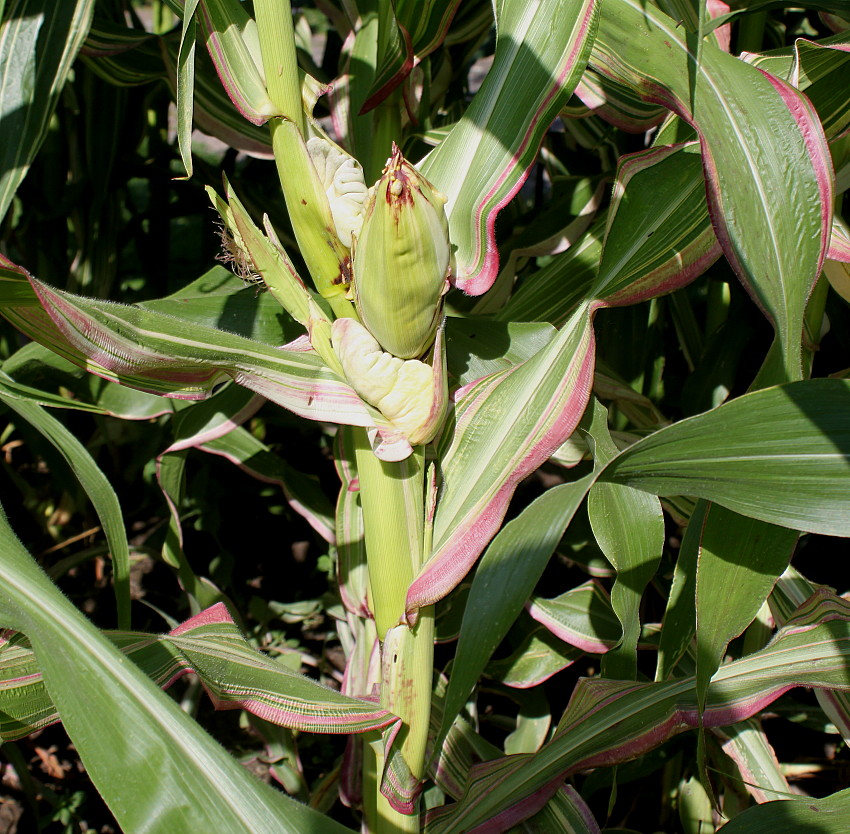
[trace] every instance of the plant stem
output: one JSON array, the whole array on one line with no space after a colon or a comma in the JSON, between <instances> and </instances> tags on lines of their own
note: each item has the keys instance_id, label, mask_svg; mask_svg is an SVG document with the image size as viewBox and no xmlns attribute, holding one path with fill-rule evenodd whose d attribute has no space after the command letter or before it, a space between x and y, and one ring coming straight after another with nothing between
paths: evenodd
<instances>
[{"instance_id":1,"label":"plant stem","mask_svg":"<svg viewBox=\"0 0 850 834\"><path fill-rule=\"evenodd\" d=\"M395 92L374 109L374 133L369 147L368 158L365 162L365 166L367 182L372 182L380 177L392 150L392 143L402 135L401 120L401 101L398 92Z\"/></svg>"},{"instance_id":2,"label":"plant stem","mask_svg":"<svg viewBox=\"0 0 850 834\"><path fill-rule=\"evenodd\" d=\"M306 125L303 111L300 80L297 63L291 8L289 0L255 0L254 7L268 95L280 114L286 119L295 123L303 135Z\"/></svg>"},{"instance_id":3,"label":"plant stem","mask_svg":"<svg viewBox=\"0 0 850 834\"><path fill-rule=\"evenodd\" d=\"M364 520L364 530L374 615L379 637L383 643L388 632L403 620L407 590L422 560L424 525L424 473L422 449L418 449L405 461L391 462L379 460L373 453L364 429L358 429L356 435L355 455Z\"/></svg>"},{"instance_id":4,"label":"plant stem","mask_svg":"<svg viewBox=\"0 0 850 834\"><path fill-rule=\"evenodd\" d=\"M419 610L417 624L412 628L404 621L406 596L409 585L423 563L426 546L424 514L424 456L422 447L417 447L408 459L398 462L380 461L372 451L364 428L356 432L355 455L360 491L373 612L382 647L381 705L401 718L405 724L396 743L415 783L423 778L430 717L433 661L434 620L432 607ZM382 754L375 751L376 778L364 774L364 792L374 783L376 790L375 820L372 825L380 834L419 831L418 813L407 815L396 811L379 791L384 764Z\"/></svg>"}]
</instances>

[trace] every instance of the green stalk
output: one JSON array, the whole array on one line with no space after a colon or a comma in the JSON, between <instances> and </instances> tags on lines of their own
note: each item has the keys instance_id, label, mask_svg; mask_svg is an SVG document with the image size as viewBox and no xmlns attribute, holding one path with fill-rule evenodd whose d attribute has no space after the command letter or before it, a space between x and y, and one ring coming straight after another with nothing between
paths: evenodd
<instances>
[{"instance_id":1,"label":"green stalk","mask_svg":"<svg viewBox=\"0 0 850 834\"><path fill-rule=\"evenodd\" d=\"M416 781L424 777L431 703L434 627L433 606L420 610L416 625L412 629L404 620L406 595L409 585L423 563L426 550L424 456L422 447L417 447L409 458L400 462L381 462L372 451L364 428L356 431L355 456L359 483L370 584L370 599L382 647L381 705L400 717L405 724L397 741L406 763ZM381 834L419 832L419 814L405 815L395 811L380 791L380 779L364 773L364 791L373 785L377 788L372 827ZM376 749L374 765L378 774L383 772L384 760Z\"/></svg>"},{"instance_id":2,"label":"green stalk","mask_svg":"<svg viewBox=\"0 0 850 834\"><path fill-rule=\"evenodd\" d=\"M294 122L284 119L273 119L270 124L273 150L277 169L288 211L299 248L318 292L327 299L336 317L358 318L354 306L345 297L351 274L350 254L337 237L329 203L300 131Z\"/></svg>"},{"instance_id":3,"label":"green stalk","mask_svg":"<svg viewBox=\"0 0 850 834\"><path fill-rule=\"evenodd\" d=\"M302 104L301 85L297 63L291 8L289 0L255 0L254 6L267 91L278 112L285 118L297 125L303 136L306 126Z\"/></svg>"},{"instance_id":4,"label":"green stalk","mask_svg":"<svg viewBox=\"0 0 850 834\"><path fill-rule=\"evenodd\" d=\"M364 530L374 617L379 637L383 643L389 631L403 620L407 590L422 560L424 525L424 473L422 449L418 447L408 459L398 462L381 461L372 452L365 429L357 429L355 454L364 522Z\"/></svg>"},{"instance_id":5,"label":"green stalk","mask_svg":"<svg viewBox=\"0 0 850 834\"><path fill-rule=\"evenodd\" d=\"M365 163L366 182L372 182L380 178L383 170L392 152L392 144L402 135L401 114L401 105L399 93L395 92L377 107L374 112L374 133L369 146L368 157Z\"/></svg>"}]
</instances>

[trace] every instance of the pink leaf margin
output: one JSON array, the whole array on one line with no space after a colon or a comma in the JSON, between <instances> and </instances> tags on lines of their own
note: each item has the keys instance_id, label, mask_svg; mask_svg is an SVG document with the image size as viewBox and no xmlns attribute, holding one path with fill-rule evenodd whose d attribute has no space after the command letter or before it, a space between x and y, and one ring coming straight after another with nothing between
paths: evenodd
<instances>
[{"instance_id":1,"label":"pink leaf margin","mask_svg":"<svg viewBox=\"0 0 850 834\"><path fill-rule=\"evenodd\" d=\"M541 127L542 120L556 97L563 95L564 85L575 68L576 61L586 48L586 40L593 30L598 4L593 0L588 4L572 48L560 68L553 84L544 99L529 120L525 134L509 162L498 175L496 181L478 201L473 214L475 242L471 255L452 278L453 285L470 296L480 295L490 289L499 273L499 255L496 241L495 226L498 214L518 193L527 179L533 163L533 159L517 174L522 157L528 152L532 142L536 140L538 147L543 138ZM513 179L513 183L501 198L495 199L504 186Z\"/></svg>"},{"instance_id":2,"label":"pink leaf margin","mask_svg":"<svg viewBox=\"0 0 850 834\"><path fill-rule=\"evenodd\" d=\"M408 623L415 622L417 609L442 599L464 578L488 543L498 531L517 485L551 456L574 431L585 410L591 393L595 363L595 340L592 327L588 326L581 349L574 357L558 388L553 395L547 408L538 418L537 426L543 430L530 447L526 448L514 469L476 512L467 514L457 526L454 533L445 545L436 551L408 589L406 607ZM461 419L464 423L474 420L475 413L495 387L509 375L501 374L484 386L473 386L469 395L480 402L469 404ZM463 425L459 424L454 431L463 431ZM469 386L460 392L470 391Z\"/></svg>"}]
</instances>

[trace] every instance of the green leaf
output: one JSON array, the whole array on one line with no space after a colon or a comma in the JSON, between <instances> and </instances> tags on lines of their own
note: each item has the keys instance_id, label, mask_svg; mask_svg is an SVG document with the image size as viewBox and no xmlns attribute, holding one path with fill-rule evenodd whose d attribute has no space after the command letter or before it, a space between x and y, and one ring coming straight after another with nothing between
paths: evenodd
<instances>
[{"instance_id":1,"label":"green leaf","mask_svg":"<svg viewBox=\"0 0 850 834\"><path fill-rule=\"evenodd\" d=\"M461 0L396 0L392 3L381 3L379 7L380 26L378 62L375 77L363 108L363 112L371 109L384 99L405 80L414 66L418 64L441 44L448 31L449 26Z\"/></svg>"},{"instance_id":2,"label":"green leaf","mask_svg":"<svg viewBox=\"0 0 850 834\"><path fill-rule=\"evenodd\" d=\"M507 686L523 690L535 687L570 665L584 653L560 640L546 627L538 625L527 633L510 656L490 661L485 668L483 674L487 677L492 678Z\"/></svg>"},{"instance_id":3,"label":"green leaf","mask_svg":"<svg viewBox=\"0 0 850 834\"><path fill-rule=\"evenodd\" d=\"M607 306L633 304L685 286L707 269L722 253L710 223L700 154L696 142L655 148L622 157L619 161L596 283L591 292Z\"/></svg>"},{"instance_id":4,"label":"green leaf","mask_svg":"<svg viewBox=\"0 0 850 834\"><path fill-rule=\"evenodd\" d=\"M0 220L5 216L17 189L26 174L46 135L51 117L74 60L87 34L95 4L94 0L70 0L58 3L53 0L11 0L6 5L0 31L0 114L3 125L3 141L0 145Z\"/></svg>"},{"instance_id":5,"label":"green leaf","mask_svg":"<svg viewBox=\"0 0 850 834\"><path fill-rule=\"evenodd\" d=\"M9 395L21 396L44 405L101 413L131 420L146 420L173 412L172 402L160 397L131 389L90 374L38 343L30 342L3 362L2 370L14 379L3 378Z\"/></svg>"},{"instance_id":6,"label":"green leaf","mask_svg":"<svg viewBox=\"0 0 850 834\"><path fill-rule=\"evenodd\" d=\"M449 316L446 320L447 367L450 375L459 387L473 382L497 371L506 371L528 359L552 341L558 332L550 325L543 322L497 322L483 318L458 318Z\"/></svg>"},{"instance_id":7,"label":"green leaf","mask_svg":"<svg viewBox=\"0 0 850 834\"><path fill-rule=\"evenodd\" d=\"M145 309L74 296L51 288L29 276L31 292L39 298L44 307L26 305L4 306L0 298L0 312L22 331L93 373L151 393L189 400L204 399L222 383L231 380L306 418L374 427L395 435L393 428L378 411L364 404L347 383L326 367L304 337L285 349L274 347L215 328ZM19 273L17 279L22 285L28 280Z\"/></svg>"},{"instance_id":8,"label":"green leaf","mask_svg":"<svg viewBox=\"0 0 850 834\"><path fill-rule=\"evenodd\" d=\"M141 302L139 307L239 335L276 347L297 338L304 331L285 311L271 294L257 291L256 287L247 286L224 266L216 266L167 297Z\"/></svg>"},{"instance_id":9,"label":"green leaf","mask_svg":"<svg viewBox=\"0 0 850 834\"><path fill-rule=\"evenodd\" d=\"M745 3L739 0L729 4L734 10L716 17L705 29L709 31L727 23L743 15L789 5L783 0L749 0ZM824 12L828 12L847 19L848 11L844 0L797 0L795 6L814 9Z\"/></svg>"},{"instance_id":10,"label":"green leaf","mask_svg":"<svg viewBox=\"0 0 850 834\"><path fill-rule=\"evenodd\" d=\"M703 698L710 679L720 665L729 642L742 633L753 620L772 590L777 579L788 565L799 535L796 531L741 516L721 506L711 505L703 525L696 579L697 669L698 695Z\"/></svg>"},{"instance_id":11,"label":"green leaf","mask_svg":"<svg viewBox=\"0 0 850 834\"><path fill-rule=\"evenodd\" d=\"M50 582L14 535L0 509L0 616L6 626L28 635L48 692L92 780L124 831L146 832L199 830L254 834L348 831L344 827L263 784L231 757L136 666L129 662Z\"/></svg>"},{"instance_id":12,"label":"green leaf","mask_svg":"<svg viewBox=\"0 0 850 834\"><path fill-rule=\"evenodd\" d=\"M573 245L563 253L554 256L550 262L525 279L504 307L494 315L498 321L546 321L559 327L564 323L579 303L593 297L592 291L598 270L607 218L607 214L602 214L593 223L589 230Z\"/></svg>"},{"instance_id":13,"label":"green leaf","mask_svg":"<svg viewBox=\"0 0 850 834\"><path fill-rule=\"evenodd\" d=\"M639 0L613 0L605 5L591 62L595 70L633 88L645 99L663 102L697 130L701 143L709 203L716 234L730 263L773 322L782 363L771 371L793 381L802 377L800 354L805 302L819 274L831 227L832 187L831 161L823 132L808 100L782 81L759 72L708 41L703 43L678 27L674 21Z\"/></svg>"},{"instance_id":14,"label":"green leaf","mask_svg":"<svg viewBox=\"0 0 850 834\"><path fill-rule=\"evenodd\" d=\"M818 378L749 393L705 413L664 428L632 445L613 460L599 476L606 481L625 484L661 495L692 495L716 502L743 515L792 529L850 537L850 424L845 417L850 406L850 381Z\"/></svg>"},{"instance_id":15,"label":"green leaf","mask_svg":"<svg viewBox=\"0 0 850 834\"><path fill-rule=\"evenodd\" d=\"M667 600L659 642L655 680L665 680L671 676L676 665L688 649L696 631L696 587L697 565L702 527L710 504L703 500L698 501L685 529L674 570L673 582Z\"/></svg>"},{"instance_id":16,"label":"green leaf","mask_svg":"<svg viewBox=\"0 0 850 834\"><path fill-rule=\"evenodd\" d=\"M531 616L563 641L588 653L604 654L620 642L622 635L622 626L611 605L610 597L597 580L591 579L551 599L545 599L538 596L533 596L527 610Z\"/></svg>"},{"instance_id":17,"label":"green leaf","mask_svg":"<svg viewBox=\"0 0 850 834\"><path fill-rule=\"evenodd\" d=\"M590 394L594 353L592 332L588 310L582 307L545 347L512 369L490 375L461 389L448 427L437 444L440 463L440 495L434 519L433 546L428 562L409 588L407 600L408 612L441 598L459 583L498 529L517 483L542 463L567 439L581 418Z\"/></svg>"},{"instance_id":18,"label":"green leaf","mask_svg":"<svg viewBox=\"0 0 850 834\"><path fill-rule=\"evenodd\" d=\"M162 78L165 74L157 36L140 29L133 29L104 18L96 14L86 38L80 60L99 77L114 86L134 86L151 83Z\"/></svg>"},{"instance_id":19,"label":"green leaf","mask_svg":"<svg viewBox=\"0 0 850 834\"><path fill-rule=\"evenodd\" d=\"M199 0L186 0L183 11L181 33L177 61L177 134L179 150L187 178L191 178L193 171L191 144L191 137L193 126L193 99L195 79L195 52L197 32L197 24L196 13Z\"/></svg>"},{"instance_id":20,"label":"green leaf","mask_svg":"<svg viewBox=\"0 0 850 834\"><path fill-rule=\"evenodd\" d=\"M262 654L249 644L221 602L194 616L163 636L127 631L109 632L104 635L128 658L159 686L167 688L190 671L200 678L216 709L243 709L272 723L306 732L331 733L362 733L384 729L398 722L395 716L371 702L343 695L291 670L287 665ZM5 719L2 738L17 739L60 719L45 688L40 666L41 661L18 636L0 647L0 691Z\"/></svg>"},{"instance_id":21,"label":"green leaf","mask_svg":"<svg viewBox=\"0 0 850 834\"><path fill-rule=\"evenodd\" d=\"M493 229L497 212L518 192L537 153L543 134L574 88L583 72L594 36L596 17L596 0L539 0L531 6L524 0L499 0L496 5L497 44L493 64L473 102L443 142L427 157L421 167L422 173L448 196L450 238L457 247L454 283L468 294L478 295L490 288L498 273L498 260Z\"/></svg>"},{"instance_id":22,"label":"green leaf","mask_svg":"<svg viewBox=\"0 0 850 834\"><path fill-rule=\"evenodd\" d=\"M591 481L591 475L579 481L554 487L546 492L503 528L489 546L476 571L465 609L458 645L445 698L442 724L434 745L438 752L453 720L457 716L494 651L505 635L529 596L571 519L585 495Z\"/></svg>"},{"instance_id":23,"label":"green leaf","mask_svg":"<svg viewBox=\"0 0 850 834\"><path fill-rule=\"evenodd\" d=\"M789 801L786 799L767 802L745 810L723 827L728 830L728 834L774 834L777 830L798 831L821 831L825 834L840 834L846 826L846 822L850 809L850 789L846 789L824 798L805 797Z\"/></svg>"},{"instance_id":24,"label":"green leaf","mask_svg":"<svg viewBox=\"0 0 850 834\"><path fill-rule=\"evenodd\" d=\"M110 550L113 566L118 623L121 628L130 628L130 562L129 547L121 509L117 496L108 479L99 468L83 444L58 420L34 402L11 396L3 396L3 387L0 387L0 397L5 404L36 429L60 452L79 481L93 505L102 525Z\"/></svg>"},{"instance_id":25,"label":"green leaf","mask_svg":"<svg viewBox=\"0 0 850 834\"><path fill-rule=\"evenodd\" d=\"M553 738L535 754L512 755L474 766L464 795L457 803L438 810L429 817L429 830L435 834L469 831L482 824L496 825L505 818L514 822L537 811L569 774L602 764L608 765L633 759L680 732L701 725L694 677L655 683L634 683L585 678L578 684ZM722 666L712 680L701 724L707 728L735 723L760 711L789 689L801 685L847 690L850 686L850 604L826 591L819 591L808 602L764 650Z\"/></svg>"},{"instance_id":26,"label":"green leaf","mask_svg":"<svg viewBox=\"0 0 850 834\"><path fill-rule=\"evenodd\" d=\"M588 493L588 517L596 540L608 560L618 573L611 591L611 604L622 625L622 637L617 647L607 654L603 660L604 676L635 680L637 673L637 645L640 634L640 604L644 589L654 576L661 558L665 537L663 513L657 497L622 485L596 482ZM596 401L595 406L601 411L594 436L594 458L596 467L603 466L617 454L617 449L607 430L607 412Z\"/></svg>"}]
</instances>

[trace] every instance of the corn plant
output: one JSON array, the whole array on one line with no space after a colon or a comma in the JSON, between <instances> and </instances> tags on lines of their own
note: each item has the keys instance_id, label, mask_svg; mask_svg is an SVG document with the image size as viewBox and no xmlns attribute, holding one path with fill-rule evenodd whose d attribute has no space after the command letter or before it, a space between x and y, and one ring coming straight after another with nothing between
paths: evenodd
<instances>
[{"instance_id":1,"label":"corn plant","mask_svg":"<svg viewBox=\"0 0 850 834\"><path fill-rule=\"evenodd\" d=\"M847 742L850 729L850 606L837 592L806 579L806 542L850 535L850 391L843 366L813 373L831 309L846 324L850 238L841 211L850 160L850 20L844 2L809 1L810 17L767 16L767 1L730 6L685 0L501 0L485 3L346 0L294 17L287 0L168 0L158 33L144 31L111 3L8 0L3 12L0 60L6 68L0 110L11 126L0 165L0 213L9 212L74 67L116 86L165 84L174 96L182 176L197 178L192 126L274 164L286 213L230 180L204 183L230 273L219 265L170 296L133 305L67 291L6 252L0 272L0 313L32 342L5 357L0 389L4 407L39 432L69 461L100 518L111 556L118 630L99 631L61 594L1 517L0 733L11 741L61 719L99 792L125 831L337 831L346 827L320 811L327 784L304 804L254 778L163 690L191 671L219 709L238 709L288 731L349 736L332 788L369 831L601 831L589 804L593 776L614 797L631 761L651 772L670 765L653 757L681 736L694 739L692 763L677 771L676 803L689 831L780 824L840 832L850 793L794 802L758 716L795 686L815 689L818 716ZM180 503L186 448L219 454L283 485L291 504L333 548L338 601L333 614L347 665L338 691L292 671L247 641L223 593L193 569L181 542ZM160 557L177 575L193 615L161 635L132 630L128 541L118 497L82 443L46 407L151 419L178 402L156 472L172 513ZM334 511L315 484L291 472L243 426L262 408L280 408L326 427L341 484ZM665 349L648 345L666 315L688 380L676 421L665 417ZM519 703L501 749L483 729L484 680ZM342 44L334 78L320 78L308 19ZM596 658L554 713L544 692L587 657ZM493 63L469 101L454 96L473 58L486 53ZM588 579L551 586L543 575L566 556ZM60 368L61 389L38 383L32 368ZM81 395L73 365L107 382ZM770 37L796 27L806 36L770 50ZM753 312L766 321L768 339L752 336ZM535 498L514 496L520 484L536 484ZM544 465L551 481L529 479Z\"/></svg>"}]
</instances>

